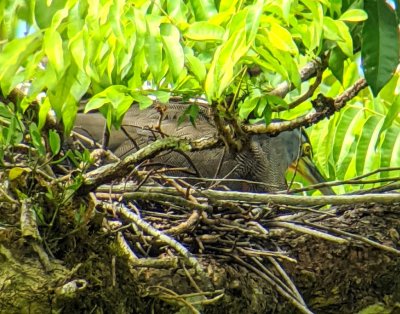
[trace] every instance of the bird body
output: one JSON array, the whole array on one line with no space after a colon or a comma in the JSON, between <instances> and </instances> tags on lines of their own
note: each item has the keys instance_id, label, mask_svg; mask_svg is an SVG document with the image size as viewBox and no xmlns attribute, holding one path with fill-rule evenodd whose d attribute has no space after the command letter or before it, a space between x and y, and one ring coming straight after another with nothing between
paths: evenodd
<instances>
[{"instance_id":1,"label":"bird body","mask_svg":"<svg viewBox=\"0 0 400 314\"><path fill-rule=\"evenodd\" d=\"M303 156L302 145L309 142L307 137L300 129L281 133L275 137L264 134L250 135L239 152L225 147L220 147L202 151L188 152L169 151L162 153L150 161L145 167L160 168L178 168L179 172L170 172L170 174L189 176L190 183L200 183L195 178L208 178L206 188L216 183L212 179L219 179L221 185L237 191L270 192L283 190L287 187L285 177L286 170L294 163L298 162ZM187 105L179 104L169 104L164 111L154 106L141 111L137 106L133 106L126 114L123 120L121 130L112 130L107 147L119 157L123 157L130 153L134 152L157 139L167 136L174 136L193 140L217 134L217 130L208 115L206 109L202 107L194 124L188 121L178 123L179 118L187 107ZM104 136L105 124L104 119L100 113L91 113L87 114L78 114L75 130L80 133L85 135L100 143ZM317 170L318 181L324 179Z\"/></svg>"}]
</instances>

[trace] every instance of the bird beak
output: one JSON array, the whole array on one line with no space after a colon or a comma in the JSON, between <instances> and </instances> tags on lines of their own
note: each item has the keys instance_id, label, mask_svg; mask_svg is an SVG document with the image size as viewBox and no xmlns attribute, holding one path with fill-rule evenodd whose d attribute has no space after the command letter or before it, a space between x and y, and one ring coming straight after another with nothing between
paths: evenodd
<instances>
[{"instance_id":1,"label":"bird beak","mask_svg":"<svg viewBox=\"0 0 400 314\"><path fill-rule=\"evenodd\" d=\"M288 168L300 174L308 183L313 184L324 183L327 181L315 165L312 160L309 156L304 156L299 159L296 170L296 163L294 163ZM334 195L336 194L331 187L326 186L319 188L320 192L325 195Z\"/></svg>"}]
</instances>

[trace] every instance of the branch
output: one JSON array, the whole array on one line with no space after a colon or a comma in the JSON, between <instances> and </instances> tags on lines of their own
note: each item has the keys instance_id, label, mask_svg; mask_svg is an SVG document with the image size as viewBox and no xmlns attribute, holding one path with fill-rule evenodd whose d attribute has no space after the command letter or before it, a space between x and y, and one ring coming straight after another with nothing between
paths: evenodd
<instances>
[{"instance_id":1,"label":"branch","mask_svg":"<svg viewBox=\"0 0 400 314\"><path fill-rule=\"evenodd\" d=\"M301 69L300 73L301 81L305 81L316 75L319 68L321 68L321 63L317 60L312 60L312 61L306 64L306 66ZM279 83L277 87L270 92L269 91L269 95L277 96L281 98L284 98L290 91L294 89L294 88L293 84L289 83L285 81L286 82Z\"/></svg>"},{"instance_id":2,"label":"branch","mask_svg":"<svg viewBox=\"0 0 400 314\"><path fill-rule=\"evenodd\" d=\"M323 106L318 106L315 111L289 121L276 122L268 125L261 124L253 125L244 125L243 128L248 134L265 134L276 135L284 131L287 131L302 127L307 127L329 117L343 108L347 101L353 98L363 89L368 86L365 79L361 78L352 86L345 91L333 101L327 98L320 94L319 97L319 103L322 102Z\"/></svg>"},{"instance_id":3,"label":"branch","mask_svg":"<svg viewBox=\"0 0 400 314\"><path fill-rule=\"evenodd\" d=\"M270 194L252 193L225 191L203 190L198 190L192 189L190 193L199 200L199 196L212 201L212 202L221 200L226 201L235 201L251 203L274 204L278 205L305 206L343 205L351 205L369 203L391 204L400 202L400 194L396 193L380 194L348 195L312 196L304 196L280 194ZM125 185L121 186L100 187L100 191L105 192L109 191L112 193L122 193L123 198L132 199L138 199L146 193L151 193L153 200L160 198L161 200L166 199L164 195L172 195L177 196L181 194L173 188L163 187L147 187L143 186L136 192L126 192L134 189L134 185ZM207 211L207 206L205 205L191 203L190 206ZM183 203L189 202L187 200Z\"/></svg>"},{"instance_id":4,"label":"branch","mask_svg":"<svg viewBox=\"0 0 400 314\"><path fill-rule=\"evenodd\" d=\"M192 151L201 150L207 148L211 148L217 145L219 141L217 138L212 137L191 141L184 139L180 139L173 137L170 137L158 140L148 145L131 155L116 163L108 164L102 167L100 167L84 175L82 184L77 191L78 195L86 194L92 191L102 184L111 182L114 180L122 178L129 174L136 165L143 161L151 158L161 152L169 149L173 149L183 151Z\"/></svg>"}]
</instances>

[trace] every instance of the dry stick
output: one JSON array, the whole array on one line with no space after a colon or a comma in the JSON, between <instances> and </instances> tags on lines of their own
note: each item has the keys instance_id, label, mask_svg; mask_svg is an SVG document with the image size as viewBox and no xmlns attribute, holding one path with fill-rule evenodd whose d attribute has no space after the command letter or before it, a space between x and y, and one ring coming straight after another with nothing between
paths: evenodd
<instances>
[{"instance_id":1,"label":"dry stick","mask_svg":"<svg viewBox=\"0 0 400 314\"><path fill-rule=\"evenodd\" d=\"M295 285L286 272L282 267L276 260L275 258L271 257L267 257L267 258L274 266L277 270L279 274L283 277L287 284L290 288L293 293L301 303L305 305L305 303L301 295Z\"/></svg>"},{"instance_id":2,"label":"dry stick","mask_svg":"<svg viewBox=\"0 0 400 314\"><path fill-rule=\"evenodd\" d=\"M368 203L392 204L400 201L400 194L391 193L385 194L346 195L316 196L303 196L280 194L270 194L252 193L224 191L203 190L199 191L192 189L191 194L195 197L203 197L203 200L209 199L209 201L234 201L251 203L274 204L280 205L301 206L341 205L350 205ZM174 188L162 187L144 187L144 186L139 189L140 192L124 193L131 198L137 198L140 196L134 193L154 193L152 197L164 197L164 195L180 195ZM191 203L191 206L198 207L206 210L205 205ZM113 186L113 191L122 191L127 190ZM101 186L98 190L105 191Z\"/></svg>"},{"instance_id":3,"label":"dry stick","mask_svg":"<svg viewBox=\"0 0 400 314\"><path fill-rule=\"evenodd\" d=\"M120 251L121 255L127 258L129 266L135 268L139 267L154 268L178 268L178 257L170 257L161 259L155 258L138 258L132 250L124 237L121 232L117 232L117 244Z\"/></svg>"},{"instance_id":4,"label":"dry stick","mask_svg":"<svg viewBox=\"0 0 400 314\"><path fill-rule=\"evenodd\" d=\"M279 278L271 271L264 266L258 259L254 257L250 257L253 262L257 264L261 271L262 271L274 281L277 286L279 286L299 302L305 306L307 306L306 305L302 297L299 294L300 298L294 293L293 292L290 287L286 286L284 282Z\"/></svg>"},{"instance_id":5,"label":"dry stick","mask_svg":"<svg viewBox=\"0 0 400 314\"><path fill-rule=\"evenodd\" d=\"M357 191L352 194L356 195L358 194L375 193L384 193L395 190L400 190L400 183L396 183L393 183L379 187L370 189L368 190L363 190Z\"/></svg>"},{"instance_id":6,"label":"dry stick","mask_svg":"<svg viewBox=\"0 0 400 314\"><path fill-rule=\"evenodd\" d=\"M269 257L267 258L273 257L278 258L284 260L286 260L290 262L294 263L298 262L296 260L285 255L280 252L267 251L261 250L256 250L248 248L237 247L237 250L242 253L249 256L256 257Z\"/></svg>"},{"instance_id":7,"label":"dry stick","mask_svg":"<svg viewBox=\"0 0 400 314\"><path fill-rule=\"evenodd\" d=\"M252 265L244 261L239 257L234 255L231 255L232 258L240 264L244 266L260 276L262 278L267 281L270 285L276 289L279 294L287 300L294 306L302 313L307 314L313 314L307 307L302 304L279 286L269 277L258 269Z\"/></svg>"},{"instance_id":8,"label":"dry stick","mask_svg":"<svg viewBox=\"0 0 400 314\"><path fill-rule=\"evenodd\" d=\"M192 314L201 314L193 305L180 295L171 290L161 286L159 286L159 288L163 288L169 292L170 294L160 293L158 296L158 297L166 302L168 302L168 300L172 300L178 303L182 303L190 310Z\"/></svg>"},{"instance_id":9,"label":"dry stick","mask_svg":"<svg viewBox=\"0 0 400 314\"><path fill-rule=\"evenodd\" d=\"M182 245L174 239L165 234L159 230L158 230L142 219L136 214L135 214L122 204L113 205L113 209L123 215L127 219L135 224L149 234L155 237L161 241L165 243L174 249L184 258L188 265L194 268L199 275L203 278L207 278L205 273L201 266L195 257ZM107 203L102 206L109 206Z\"/></svg>"},{"instance_id":10,"label":"dry stick","mask_svg":"<svg viewBox=\"0 0 400 314\"><path fill-rule=\"evenodd\" d=\"M261 270L262 270L271 277L275 279L281 286L284 289L289 293L302 304L306 307L306 304L303 298L292 281L287 274L280 265L276 261L274 258L270 257L268 259L273 265L277 270L280 275L281 275L288 285L287 286L261 263L257 258L252 257L251 259L259 266Z\"/></svg>"},{"instance_id":11,"label":"dry stick","mask_svg":"<svg viewBox=\"0 0 400 314\"><path fill-rule=\"evenodd\" d=\"M398 250L392 247L378 243L378 242L374 241L362 236L353 234L345 231L339 230L335 228L328 227L312 223L308 221L304 221L303 223L310 226L328 231L349 237L360 241L370 245L384 251L392 253L400 256L400 250Z\"/></svg>"},{"instance_id":12,"label":"dry stick","mask_svg":"<svg viewBox=\"0 0 400 314\"><path fill-rule=\"evenodd\" d=\"M285 228L298 232L311 235L312 236L340 244L345 244L349 242L348 240L315 230L301 226L297 224L293 223L277 221L268 221L270 222L266 222L266 225L273 227L278 227Z\"/></svg>"},{"instance_id":13,"label":"dry stick","mask_svg":"<svg viewBox=\"0 0 400 314\"><path fill-rule=\"evenodd\" d=\"M210 210L210 206L197 203L197 204L178 196L172 196L164 193L134 192L128 193L122 193L123 198L127 200L146 200L158 202L162 201L164 202L168 202L179 205L185 208L195 210L203 210L208 211Z\"/></svg>"},{"instance_id":14,"label":"dry stick","mask_svg":"<svg viewBox=\"0 0 400 314\"><path fill-rule=\"evenodd\" d=\"M188 231L198 224L200 220L203 213L203 209L205 210L209 209L208 206L201 205L196 198L191 195L187 189L183 189L181 186L171 179L166 179L167 183L173 185L176 190L184 196L189 199L190 204L198 205L199 207L195 208L192 213L188 219L182 223L167 230L166 233L173 235L181 234L182 233Z\"/></svg>"},{"instance_id":15,"label":"dry stick","mask_svg":"<svg viewBox=\"0 0 400 314\"><path fill-rule=\"evenodd\" d=\"M368 203L393 204L400 201L400 194L378 194L356 195L346 195L324 196L301 196L278 194L262 194L238 192L231 192L213 191L209 190L207 191L202 191L201 194L213 200L225 200L247 202L251 202L267 204L288 205L298 205L308 206L325 205L350 205Z\"/></svg>"},{"instance_id":16,"label":"dry stick","mask_svg":"<svg viewBox=\"0 0 400 314\"><path fill-rule=\"evenodd\" d=\"M349 184L359 184L376 183L383 182L400 180L400 177L389 178L370 180L360 180L362 179L380 172L399 171L400 167L383 167L385 168L380 168L368 173L355 177L351 179L339 181L333 181L311 185L303 188L295 189L291 190L290 193L297 193L311 190L318 189L322 187L329 187L342 185Z\"/></svg>"}]
</instances>

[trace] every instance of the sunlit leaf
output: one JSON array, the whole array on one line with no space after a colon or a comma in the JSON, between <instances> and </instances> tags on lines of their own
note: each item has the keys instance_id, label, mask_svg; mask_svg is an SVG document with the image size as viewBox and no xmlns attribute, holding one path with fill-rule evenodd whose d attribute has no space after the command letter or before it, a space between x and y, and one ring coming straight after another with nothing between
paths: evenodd
<instances>
[{"instance_id":1,"label":"sunlit leaf","mask_svg":"<svg viewBox=\"0 0 400 314\"><path fill-rule=\"evenodd\" d=\"M217 13L217 12L214 1L212 0L190 0L190 3L193 9L195 17L196 17L196 21L200 21L207 20Z\"/></svg>"},{"instance_id":2,"label":"sunlit leaf","mask_svg":"<svg viewBox=\"0 0 400 314\"><path fill-rule=\"evenodd\" d=\"M368 17L367 13L365 11L358 9L352 9L348 10L341 15L339 19L343 21L352 22L360 22L366 20Z\"/></svg>"},{"instance_id":3,"label":"sunlit leaf","mask_svg":"<svg viewBox=\"0 0 400 314\"><path fill-rule=\"evenodd\" d=\"M184 54L183 49L180 43L180 33L178 29L174 25L170 24L163 23L160 26L161 37L162 35L163 48L165 49L168 61L172 74L174 81L178 78L184 66Z\"/></svg>"},{"instance_id":4,"label":"sunlit leaf","mask_svg":"<svg viewBox=\"0 0 400 314\"><path fill-rule=\"evenodd\" d=\"M270 43L274 45L274 47L280 50L290 52L288 53L294 54L298 53L298 50L296 45L295 44L289 31L278 24L273 24L271 25L271 29L267 31Z\"/></svg>"},{"instance_id":5,"label":"sunlit leaf","mask_svg":"<svg viewBox=\"0 0 400 314\"><path fill-rule=\"evenodd\" d=\"M17 77L20 79L15 80L17 71L21 65L34 51L40 47L41 43L39 38L39 34L36 33L22 38L15 39L5 45L0 55L0 85L4 95L8 95L12 88L22 81L23 81L23 77Z\"/></svg>"},{"instance_id":6,"label":"sunlit leaf","mask_svg":"<svg viewBox=\"0 0 400 314\"><path fill-rule=\"evenodd\" d=\"M24 167L14 167L10 169L9 174L9 179L12 181L17 179L22 175L26 173L30 173L32 170L30 168Z\"/></svg>"},{"instance_id":7,"label":"sunlit leaf","mask_svg":"<svg viewBox=\"0 0 400 314\"><path fill-rule=\"evenodd\" d=\"M188 39L199 41L222 41L225 33L225 29L223 27L203 21L201 22L196 22L191 24L184 34L184 36Z\"/></svg>"},{"instance_id":8,"label":"sunlit leaf","mask_svg":"<svg viewBox=\"0 0 400 314\"><path fill-rule=\"evenodd\" d=\"M53 29L49 29L45 32L44 39L44 50L48 58L49 62L55 69L58 74L61 74L64 66L64 56L61 37L59 33Z\"/></svg>"}]
</instances>

